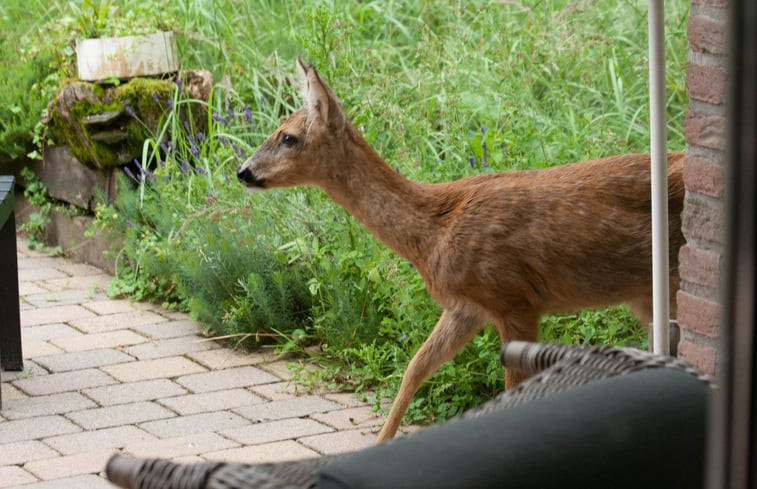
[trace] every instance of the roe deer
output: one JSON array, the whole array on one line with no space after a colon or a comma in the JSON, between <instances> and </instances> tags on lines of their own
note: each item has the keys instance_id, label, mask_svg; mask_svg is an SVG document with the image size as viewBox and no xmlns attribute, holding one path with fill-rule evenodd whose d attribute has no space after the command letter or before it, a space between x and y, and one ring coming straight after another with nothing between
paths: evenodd
<instances>
[{"instance_id":1,"label":"roe deer","mask_svg":"<svg viewBox=\"0 0 757 489\"><path fill-rule=\"evenodd\" d=\"M378 239L412 263L424 279L428 291L444 310L434 329L407 366L398 395L376 441L383 442L393 437L411 400L421 383L452 357L490 321L502 340L537 340L538 321L541 315L626 302L645 324L652 318L650 156L629 154L534 171L519 171L475 176L447 183L423 184L407 180L385 163L351 124L339 101L313 68L298 58L305 107L291 115L238 170L238 178L251 189L304 185L318 186L368 228ZM668 155L671 297L678 288L677 255L683 241L680 218L683 203L682 154ZM512 386L525 378L519 372L506 371L506 386Z\"/></svg>"}]
</instances>

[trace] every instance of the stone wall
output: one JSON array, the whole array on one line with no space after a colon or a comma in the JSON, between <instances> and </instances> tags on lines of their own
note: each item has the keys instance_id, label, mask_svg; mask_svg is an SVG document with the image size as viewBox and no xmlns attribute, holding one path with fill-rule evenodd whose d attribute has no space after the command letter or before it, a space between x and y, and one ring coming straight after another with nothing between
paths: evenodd
<instances>
[{"instance_id":1,"label":"stone wall","mask_svg":"<svg viewBox=\"0 0 757 489\"><path fill-rule=\"evenodd\" d=\"M717 371L721 308L721 277L723 272L724 232L724 187L726 136L726 96L728 81L727 42L728 0L693 0L688 25L688 35L690 48L686 79L689 101L684 127L686 146L684 177L686 192L683 216L683 230L687 243L680 251L681 287L677 295L678 322L682 332L677 355L710 373Z\"/></svg>"}]
</instances>

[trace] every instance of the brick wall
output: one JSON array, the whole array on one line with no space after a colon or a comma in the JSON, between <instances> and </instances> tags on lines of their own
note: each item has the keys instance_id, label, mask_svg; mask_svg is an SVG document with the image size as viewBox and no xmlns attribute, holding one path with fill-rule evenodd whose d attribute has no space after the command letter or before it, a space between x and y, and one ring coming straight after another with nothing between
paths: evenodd
<instances>
[{"instance_id":1,"label":"brick wall","mask_svg":"<svg viewBox=\"0 0 757 489\"><path fill-rule=\"evenodd\" d=\"M678 356L713 374L718 365L721 308L720 301L725 219L724 210L724 173L726 138L726 121L725 100L728 80L726 50L727 40L728 0L693 0L688 24L689 52L686 81L689 103L684 124L686 143L684 174L686 193L682 223L687 244L679 251L681 286L677 296L678 323L681 329L681 339L678 346Z\"/></svg>"}]
</instances>

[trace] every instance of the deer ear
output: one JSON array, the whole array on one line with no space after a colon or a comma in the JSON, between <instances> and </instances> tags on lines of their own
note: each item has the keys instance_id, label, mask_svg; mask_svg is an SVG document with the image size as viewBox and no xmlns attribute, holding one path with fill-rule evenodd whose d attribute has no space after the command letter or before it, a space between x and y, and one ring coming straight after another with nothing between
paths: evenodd
<instances>
[{"instance_id":1,"label":"deer ear","mask_svg":"<svg viewBox=\"0 0 757 489\"><path fill-rule=\"evenodd\" d=\"M302 81L302 96L308 109L308 120L309 126L317 120L328 125L338 125L342 123L343 119L340 105L330 88L323 82L313 66L307 66L300 56L298 56L297 65Z\"/></svg>"}]
</instances>

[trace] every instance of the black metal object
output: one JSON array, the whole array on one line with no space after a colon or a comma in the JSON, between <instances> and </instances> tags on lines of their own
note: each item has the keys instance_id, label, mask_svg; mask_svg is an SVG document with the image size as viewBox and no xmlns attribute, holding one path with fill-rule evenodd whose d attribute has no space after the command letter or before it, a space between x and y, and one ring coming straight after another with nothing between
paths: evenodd
<instances>
[{"instance_id":1,"label":"black metal object","mask_svg":"<svg viewBox=\"0 0 757 489\"><path fill-rule=\"evenodd\" d=\"M14 176L0 176L0 342L0 367L5 370L23 370L19 304L18 273L15 218ZM0 408L2 400L0 396Z\"/></svg>"}]
</instances>

